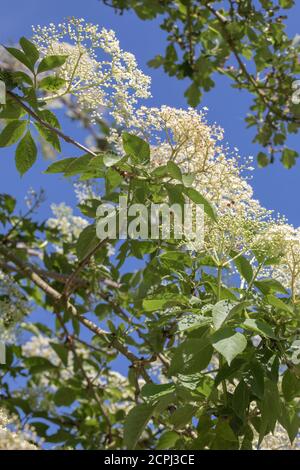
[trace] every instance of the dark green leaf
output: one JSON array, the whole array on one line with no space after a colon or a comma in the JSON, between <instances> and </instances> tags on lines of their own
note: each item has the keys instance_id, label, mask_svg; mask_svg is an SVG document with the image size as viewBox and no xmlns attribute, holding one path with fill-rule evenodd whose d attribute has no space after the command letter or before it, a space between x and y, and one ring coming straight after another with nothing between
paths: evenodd
<instances>
[{"instance_id":1,"label":"dark green leaf","mask_svg":"<svg viewBox=\"0 0 300 470\"><path fill-rule=\"evenodd\" d=\"M31 168L35 162L37 157L37 148L35 143L31 135L30 131L28 131L19 143L16 150L16 155L15 157L17 170L18 170L21 176L27 172Z\"/></svg>"}]
</instances>

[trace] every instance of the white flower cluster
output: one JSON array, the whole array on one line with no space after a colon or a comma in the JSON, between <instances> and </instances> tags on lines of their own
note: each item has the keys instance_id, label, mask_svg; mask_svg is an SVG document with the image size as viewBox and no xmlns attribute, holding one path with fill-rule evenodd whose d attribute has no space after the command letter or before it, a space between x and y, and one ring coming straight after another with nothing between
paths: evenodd
<instances>
[{"instance_id":1,"label":"white flower cluster","mask_svg":"<svg viewBox=\"0 0 300 470\"><path fill-rule=\"evenodd\" d=\"M4 409L0 409L0 450L38 450L38 446L34 443L36 440L36 436L32 430L29 425L25 425L24 429L21 429L20 425L16 419L9 418Z\"/></svg>"},{"instance_id":2,"label":"white flower cluster","mask_svg":"<svg viewBox=\"0 0 300 470\"><path fill-rule=\"evenodd\" d=\"M219 261L225 259L232 249L242 253L253 246L258 235L266 230L270 223L278 223L271 220L271 212L263 208L258 201L253 198L253 190L243 173L246 170L250 171L254 168L250 166L251 159L243 164L236 148L233 153L229 153L227 146L223 144L224 132L219 126L207 124L205 109L199 112L191 108L186 110L163 106L159 108L147 108L143 106L135 112L130 123L130 131L138 135L151 143L151 158L153 166L160 166L172 161L178 165L183 173L191 175L193 179L192 186L200 192L215 207L218 217L218 224L213 224L207 219L205 223L205 250L210 252ZM110 140L122 152L122 143L117 131L112 130Z\"/></svg>"},{"instance_id":3,"label":"white flower cluster","mask_svg":"<svg viewBox=\"0 0 300 470\"><path fill-rule=\"evenodd\" d=\"M54 55L64 55L68 56L64 65L57 69L56 73L58 77L65 80L65 84L57 95L48 97L51 99L68 95L76 96L79 107L90 112L93 118L97 118L102 116L103 107L107 108L118 123L122 123L129 118L138 99L149 97L150 78L144 74L137 66L136 60L133 54L122 51L114 31L103 28L99 30L97 26L80 19L71 18L58 25L51 24L44 27L38 26L33 28L34 33L33 40L43 56Z\"/></svg>"},{"instance_id":4,"label":"white flower cluster","mask_svg":"<svg viewBox=\"0 0 300 470\"><path fill-rule=\"evenodd\" d=\"M280 257L280 262L272 267L271 275L280 282L281 282L283 286L290 290L293 300L296 301L296 296L300 296L300 228L295 228L287 224L283 224L274 229L271 240L274 240L273 246L277 247L278 253L277 253Z\"/></svg>"},{"instance_id":5,"label":"white flower cluster","mask_svg":"<svg viewBox=\"0 0 300 470\"><path fill-rule=\"evenodd\" d=\"M57 204L52 204L51 209L55 217L48 219L47 224L50 228L58 230L66 242L71 242L78 237L82 230L88 225L88 221L83 218L79 216L74 216L72 208L68 206L64 203Z\"/></svg>"},{"instance_id":6,"label":"white flower cluster","mask_svg":"<svg viewBox=\"0 0 300 470\"><path fill-rule=\"evenodd\" d=\"M76 198L79 204L83 204L84 203L89 199L100 199L98 194L97 193L94 182L90 181L82 181L84 182L79 181L79 182L74 183L74 189Z\"/></svg>"},{"instance_id":7,"label":"white flower cluster","mask_svg":"<svg viewBox=\"0 0 300 470\"><path fill-rule=\"evenodd\" d=\"M43 56L57 54L69 56L66 63L56 70L56 74L65 80L65 85L57 95L45 97L50 100L61 96L70 95L76 96L80 107L90 110L94 117L100 116L102 107L108 108L117 122L148 141L151 145L151 165L158 166L172 161L179 165L183 173L191 175L193 179L190 184L200 192L215 207L218 217L218 223L214 224L207 218L205 224L205 243L204 248L217 262L227 264L230 260L232 251L247 254L253 248L268 256L275 253L282 259L271 274L293 292L293 296L300 295L300 272L299 268L300 238L297 230L288 225L283 217L274 218L271 211L265 210L254 197L252 188L244 174L244 170L252 170L250 159L242 164L237 149L230 153L228 147L222 142L224 135L223 129L216 125L209 125L206 120L206 108L199 112L193 109L184 110L165 106L158 108L135 108L138 98L147 98L149 94L150 79L139 70L133 55L122 51L114 32L102 29L81 19L72 18L61 24L34 28L34 41ZM53 208L56 217L49 220L49 226L59 229L65 240L72 241L88 223L83 218L73 216L72 209L62 204ZM76 192L80 202L84 202L91 194L89 187L77 186ZM110 140L122 152L121 138L116 131L111 131ZM190 241L190 249L197 249L195 242Z\"/></svg>"}]
</instances>

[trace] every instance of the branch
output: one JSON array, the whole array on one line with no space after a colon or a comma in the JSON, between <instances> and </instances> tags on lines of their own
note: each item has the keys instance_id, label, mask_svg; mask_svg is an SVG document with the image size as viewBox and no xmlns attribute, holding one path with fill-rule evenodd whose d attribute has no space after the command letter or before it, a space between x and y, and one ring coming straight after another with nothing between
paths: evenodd
<instances>
[{"instance_id":1,"label":"branch","mask_svg":"<svg viewBox=\"0 0 300 470\"><path fill-rule=\"evenodd\" d=\"M76 280L80 273L83 268L88 264L90 260L101 247L106 243L108 239L107 238L103 240L100 240L94 248L80 261L78 266L68 279L66 283L63 291L62 296L67 297L65 298L69 297L72 292L73 289L76 284Z\"/></svg>"},{"instance_id":2,"label":"branch","mask_svg":"<svg viewBox=\"0 0 300 470\"><path fill-rule=\"evenodd\" d=\"M97 156L97 154L72 138L65 134L59 129L55 128L45 121L38 116L38 114L25 104L19 96L9 90L8 89L7 94L11 97L32 117L38 122L42 125L49 130L53 132L68 143L70 143L86 153L91 155L95 157Z\"/></svg>"},{"instance_id":3,"label":"branch","mask_svg":"<svg viewBox=\"0 0 300 470\"><path fill-rule=\"evenodd\" d=\"M139 358L134 354L124 345L119 341L115 334L107 331L97 326L95 323L79 314L75 306L69 301L64 298L64 296L51 286L34 271L29 263L25 263L20 259L6 247L0 244L0 254L6 259L14 263L18 267L18 271L30 280L44 292L52 298L57 305L65 305L69 313L87 328L96 335L103 338L108 342L108 346L114 347L117 350L129 360L133 365L137 365L144 380L148 383L152 383L152 380L146 371L144 367L140 367L143 360Z\"/></svg>"}]
</instances>

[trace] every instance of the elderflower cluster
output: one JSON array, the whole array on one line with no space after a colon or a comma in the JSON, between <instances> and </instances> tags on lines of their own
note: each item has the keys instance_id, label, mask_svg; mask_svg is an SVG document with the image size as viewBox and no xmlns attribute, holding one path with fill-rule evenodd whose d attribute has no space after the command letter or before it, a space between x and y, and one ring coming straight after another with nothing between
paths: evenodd
<instances>
[{"instance_id":1,"label":"elderflower cluster","mask_svg":"<svg viewBox=\"0 0 300 470\"><path fill-rule=\"evenodd\" d=\"M205 238L204 249L216 258L222 260L229 256L231 251L245 252L252 248L258 235L264 233L272 222L271 212L262 207L259 202L253 198L253 190L243 172L252 170L251 159L241 164L237 149L230 154L228 147L223 144L224 133L223 129L216 125L208 125L206 118L206 109L199 111L192 109L186 110L163 106L159 108L152 108L140 107L133 116L130 123L130 131L151 143L151 164L155 166L165 165L168 161L172 161L178 165L183 173L191 177L191 185L201 193L214 207L218 216L218 224L213 224L207 219L205 223ZM122 151L121 139L116 130L112 130L110 140L115 145L118 151ZM197 241L190 241L188 245L193 249L197 249Z\"/></svg>"},{"instance_id":2,"label":"elderflower cluster","mask_svg":"<svg viewBox=\"0 0 300 470\"><path fill-rule=\"evenodd\" d=\"M76 198L79 204L81 204L85 203L90 199L99 199L99 195L97 193L97 188L95 187L95 183L91 181L82 181L84 182L79 181L79 182L74 183L74 190Z\"/></svg>"},{"instance_id":3,"label":"elderflower cluster","mask_svg":"<svg viewBox=\"0 0 300 470\"><path fill-rule=\"evenodd\" d=\"M97 25L87 23L82 19L71 18L61 24L55 25L33 27L34 34L33 39L42 56L57 55L63 55L67 56L66 62L56 70L56 75L66 82L56 95L47 98L52 99L68 95L72 95L76 97L78 105L82 110L90 112L94 119L101 118L104 107L108 109L115 120L120 124L126 122L131 115L138 99L149 97L150 78L144 74L138 67L134 55L121 49L114 31L103 28L99 30Z\"/></svg>"},{"instance_id":4,"label":"elderflower cluster","mask_svg":"<svg viewBox=\"0 0 300 470\"><path fill-rule=\"evenodd\" d=\"M290 291L294 300L296 296L300 296L300 227L296 228L286 224L277 227L277 230L274 230L273 237L278 245L280 253L280 262L272 267L271 273L272 277L278 280L286 288Z\"/></svg>"},{"instance_id":5,"label":"elderflower cluster","mask_svg":"<svg viewBox=\"0 0 300 470\"><path fill-rule=\"evenodd\" d=\"M33 443L36 441L36 435L28 425L25 425L24 429L21 429L20 425L17 420L10 418L4 410L0 408L0 450L38 450L38 446Z\"/></svg>"},{"instance_id":6,"label":"elderflower cluster","mask_svg":"<svg viewBox=\"0 0 300 470\"><path fill-rule=\"evenodd\" d=\"M79 236L81 232L88 224L87 220L79 216L74 216L72 208L68 206L64 203L57 204L52 204L51 209L55 217L48 219L47 224L51 229L57 229L62 236L65 241L71 242Z\"/></svg>"}]
</instances>

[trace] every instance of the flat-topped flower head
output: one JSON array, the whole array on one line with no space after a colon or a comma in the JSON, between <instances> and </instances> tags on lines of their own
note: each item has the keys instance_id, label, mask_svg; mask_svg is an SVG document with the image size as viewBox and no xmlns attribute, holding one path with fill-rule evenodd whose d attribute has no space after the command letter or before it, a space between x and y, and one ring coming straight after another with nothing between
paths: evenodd
<instances>
[{"instance_id":1,"label":"flat-topped flower head","mask_svg":"<svg viewBox=\"0 0 300 470\"><path fill-rule=\"evenodd\" d=\"M98 26L86 22L82 19L71 18L61 24L55 25L33 27L34 34L33 39L42 56L57 55L68 55L66 62L60 67L56 69L56 76L65 80L65 84L56 95L51 95L45 99L52 99L70 94L76 97L79 107L91 113L94 119L103 116L103 108L108 109L115 120L120 124L126 122L131 115L135 105L140 98L149 98L150 78L143 73L138 67L134 55L122 50L114 32L105 28L99 30Z\"/></svg>"}]
</instances>

